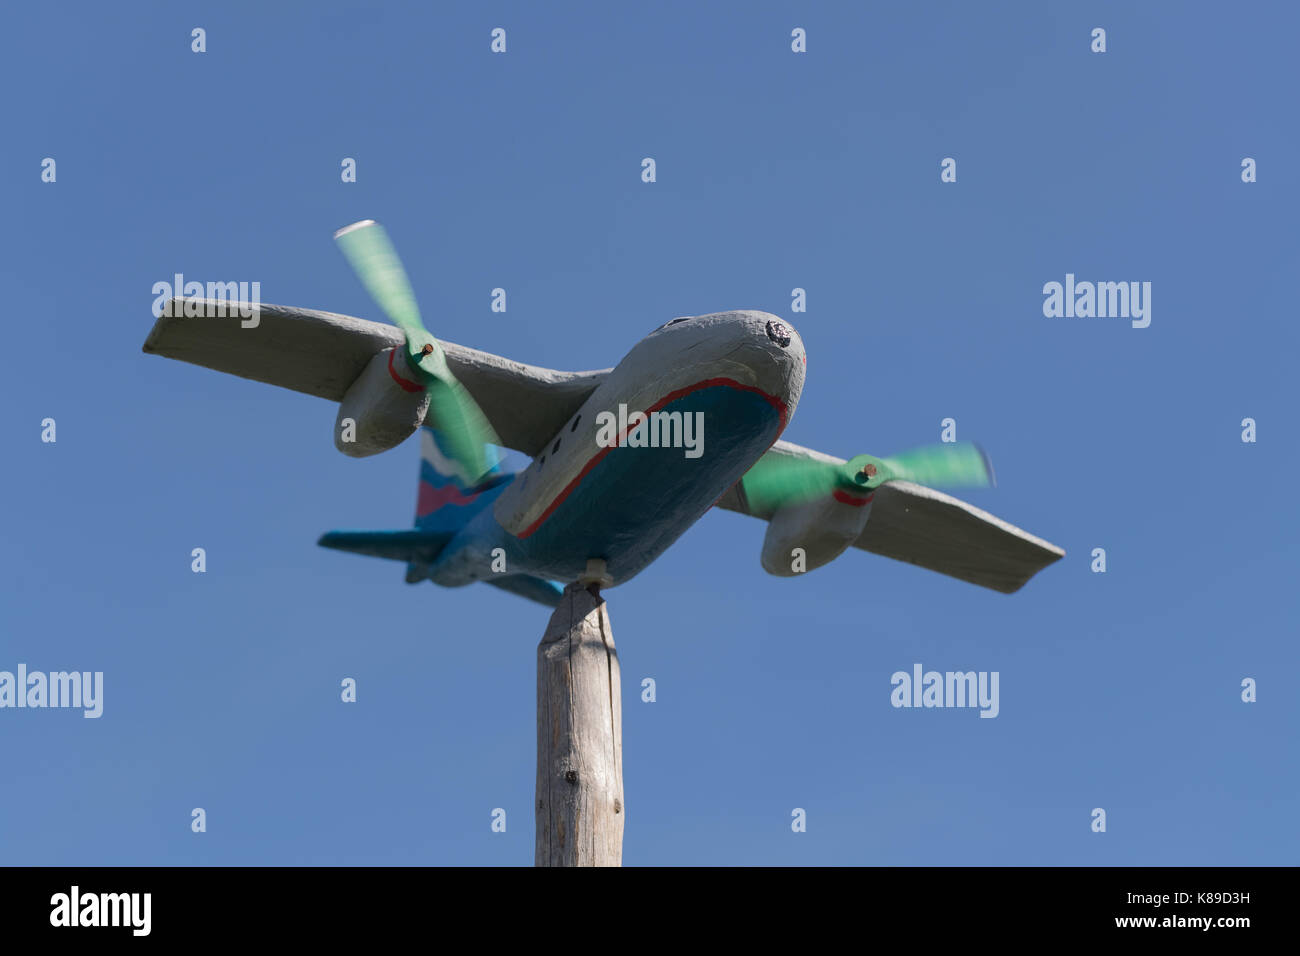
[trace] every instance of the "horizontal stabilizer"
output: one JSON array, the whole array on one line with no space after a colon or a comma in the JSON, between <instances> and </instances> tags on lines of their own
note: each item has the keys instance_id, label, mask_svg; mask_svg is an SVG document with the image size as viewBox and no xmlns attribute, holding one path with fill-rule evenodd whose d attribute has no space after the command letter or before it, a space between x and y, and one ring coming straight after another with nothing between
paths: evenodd
<instances>
[{"instance_id":1,"label":"horizontal stabilizer","mask_svg":"<svg viewBox=\"0 0 1300 956\"><path fill-rule=\"evenodd\" d=\"M422 530L406 530L402 531L332 531L325 534L317 541L320 546L344 551L419 564L432 563L454 535L454 531L438 532Z\"/></svg>"},{"instance_id":2,"label":"horizontal stabilizer","mask_svg":"<svg viewBox=\"0 0 1300 956\"><path fill-rule=\"evenodd\" d=\"M560 586L548 580L523 574L514 574L510 575L497 575L484 579L486 583L549 607L557 607L564 590Z\"/></svg>"}]
</instances>

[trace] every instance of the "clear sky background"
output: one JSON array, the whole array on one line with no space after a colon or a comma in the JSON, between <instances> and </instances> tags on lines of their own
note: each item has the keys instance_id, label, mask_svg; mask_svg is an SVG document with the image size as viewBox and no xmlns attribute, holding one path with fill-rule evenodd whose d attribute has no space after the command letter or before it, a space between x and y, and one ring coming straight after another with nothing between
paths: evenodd
<instances>
[{"instance_id":1,"label":"clear sky background","mask_svg":"<svg viewBox=\"0 0 1300 956\"><path fill-rule=\"evenodd\" d=\"M672 317L747 307L777 313L799 328L809 354L807 387L785 438L845 457L937 442L942 418L991 451L1000 485L963 497L1068 551L1013 597L857 551L799 579L774 579L760 569L761 521L713 511L637 579L607 593L623 673L626 864L1296 864L1298 855L1296 394L1297 14L1292 4L1101 3L23 4L4 11L0 65L6 91L0 167L6 319L0 669L104 671L105 712L0 710L0 862L18 864L531 864L536 652L547 611L496 589L405 585L402 565L316 548L328 528L408 528L413 517L418 445L357 462L333 450L331 403L144 354L154 282L171 278L260 281L264 301L381 318L331 240L334 229L364 217L384 222L410 269L428 326L445 339L561 370L611 367L641 337ZM1001 712L892 709L890 675L920 662L926 669L999 671ZM1043 317L1041 287L1070 271L1081 279L1152 282L1152 323ZM507 54L488 51L493 27L507 29ZM358 160L358 183L340 182L342 157ZM340 702L342 678L358 680L358 703ZM1258 183L1240 181L1242 157L1257 159ZM490 312L492 288L507 289L508 313ZM957 159L958 182L940 183L942 158ZM792 28L807 29L808 53L791 53ZM791 314L792 288L807 289L807 313ZM57 419L57 444L39 441L44 417ZM190 572L192 548L207 549L207 573ZM1241 442L1242 418L1257 419L1258 443ZM1096 26L1107 29L1108 53L1089 52ZM1244 677L1258 680L1258 703L1240 701ZM190 52L194 26L207 29L207 53ZM190 832L193 807L207 810L207 833ZM1092 808L1108 811L1107 833L1090 831ZM1089 571L1094 547L1106 548L1107 573ZM657 702L640 701L641 678L656 679ZM807 833L791 832L791 809L807 810ZM57 183L40 182L45 156L57 159ZM657 183L640 181L645 156L657 160Z\"/></svg>"}]
</instances>

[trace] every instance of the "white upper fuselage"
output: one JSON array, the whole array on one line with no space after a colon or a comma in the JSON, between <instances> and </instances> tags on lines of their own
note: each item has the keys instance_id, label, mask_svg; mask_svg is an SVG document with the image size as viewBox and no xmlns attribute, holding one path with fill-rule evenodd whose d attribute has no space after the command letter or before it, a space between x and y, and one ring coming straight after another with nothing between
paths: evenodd
<instances>
[{"instance_id":1,"label":"white upper fuselage","mask_svg":"<svg viewBox=\"0 0 1300 956\"><path fill-rule=\"evenodd\" d=\"M777 316L757 311L736 311L674 320L642 339L591 394L573 416L498 497L492 510L496 523L507 532L504 545L471 525L474 540L450 554L434 579L452 583L490 575L490 561L476 551L502 545L511 556L510 569L558 580L575 580L591 557L604 560L617 584L641 570L698 519L768 449L788 424L801 394L807 361L799 334ZM650 436L650 422L636 430L636 412L652 415L659 428Z\"/></svg>"},{"instance_id":2,"label":"white upper fuselage","mask_svg":"<svg viewBox=\"0 0 1300 956\"><path fill-rule=\"evenodd\" d=\"M574 417L520 475L496 504L496 518L511 534L526 534L602 451L600 417L603 411L618 417L621 406L630 411L647 412L662 405L665 398L712 380L725 380L752 388L779 401L784 407L782 430L793 413L803 385L806 362L800 337L786 322L766 312L738 311L675 319L641 340L597 388ZM729 431L724 422L706 422L703 437L704 458L725 450ZM783 347L767 334L767 323L779 323L790 335L789 345ZM685 457L685 449L660 449L661 454Z\"/></svg>"}]
</instances>

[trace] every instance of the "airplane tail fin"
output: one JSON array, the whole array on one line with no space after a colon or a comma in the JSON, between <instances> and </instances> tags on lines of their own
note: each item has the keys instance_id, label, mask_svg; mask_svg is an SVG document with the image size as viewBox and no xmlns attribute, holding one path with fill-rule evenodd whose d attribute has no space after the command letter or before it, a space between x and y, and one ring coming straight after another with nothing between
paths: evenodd
<instances>
[{"instance_id":1,"label":"airplane tail fin","mask_svg":"<svg viewBox=\"0 0 1300 956\"><path fill-rule=\"evenodd\" d=\"M473 483L462 467L446 453L444 439L436 430L426 425L420 429L421 457L415 523L417 528L436 531L457 530L485 505L479 500L482 493L509 479L510 475L502 469L499 453L493 446L486 446L489 469L479 481Z\"/></svg>"},{"instance_id":2,"label":"airplane tail fin","mask_svg":"<svg viewBox=\"0 0 1300 956\"><path fill-rule=\"evenodd\" d=\"M563 588L549 580L525 574L511 574L485 579L485 583L551 608L557 607L563 594Z\"/></svg>"},{"instance_id":3,"label":"airplane tail fin","mask_svg":"<svg viewBox=\"0 0 1300 956\"><path fill-rule=\"evenodd\" d=\"M490 469L479 482L472 485L467 482L462 468L444 451L441 436L428 425L420 429L421 455L416 514L413 529L402 531L331 531L321 537L317 543L323 547L408 562L406 581L415 582L425 578L429 567L466 523L486 505L481 493L509 478L501 470L497 451L489 445L487 450Z\"/></svg>"},{"instance_id":4,"label":"airplane tail fin","mask_svg":"<svg viewBox=\"0 0 1300 956\"><path fill-rule=\"evenodd\" d=\"M413 583L429 578L431 568L452 540L471 519L489 505L495 496L484 493L510 480L512 473L503 470L498 451L490 445L487 450L490 468L480 481L470 484L460 466L446 453L442 438L436 430L424 425L420 430L421 457L414 529L401 531L331 531L321 537L317 544L334 549L407 562L406 582ZM558 605L562 589L550 581L524 574L504 574L485 580L489 584L550 607Z\"/></svg>"}]
</instances>

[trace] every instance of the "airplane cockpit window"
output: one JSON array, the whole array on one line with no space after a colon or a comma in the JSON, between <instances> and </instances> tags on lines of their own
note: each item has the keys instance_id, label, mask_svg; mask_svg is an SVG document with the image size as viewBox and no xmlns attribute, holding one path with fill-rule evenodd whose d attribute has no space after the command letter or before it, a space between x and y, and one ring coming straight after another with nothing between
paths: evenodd
<instances>
[{"instance_id":1,"label":"airplane cockpit window","mask_svg":"<svg viewBox=\"0 0 1300 956\"><path fill-rule=\"evenodd\" d=\"M685 317L681 317L675 318L656 329L656 332L676 324L695 318L694 316L689 316Z\"/></svg>"}]
</instances>

